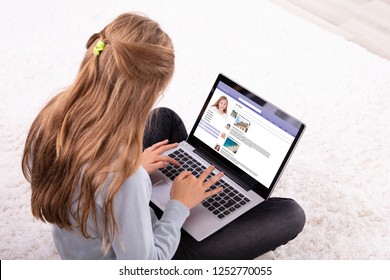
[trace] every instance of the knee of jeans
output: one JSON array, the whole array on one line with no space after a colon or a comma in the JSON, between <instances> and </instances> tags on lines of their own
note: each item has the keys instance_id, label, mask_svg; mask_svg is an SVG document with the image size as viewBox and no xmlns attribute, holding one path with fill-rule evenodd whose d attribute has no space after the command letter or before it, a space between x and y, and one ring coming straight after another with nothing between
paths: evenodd
<instances>
[{"instance_id":1,"label":"knee of jeans","mask_svg":"<svg viewBox=\"0 0 390 280\"><path fill-rule=\"evenodd\" d=\"M172 125L176 122L174 121L180 120L180 118L173 110L166 107L157 107L159 108L154 108L149 114L148 119L147 128L153 128L157 126L164 125L162 126Z\"/></svg>"},{"instance_id":2,"label":"knee of jeans","mask_svg":"<svg viewBox=\"0 0 390 280\"><path fill-rule=\"evenodd\" d=\"M181 128L185 129L185 126L182 119L181 118L176 112L169 108L165 107L160 107L155 109L156 114L155 115L162 125L165 121L165 125L170 125L174 130L178 127L183 127ZM187 133L185 130L185 134Z\"/></svg>"},{"instance_id":3,"label":"knee of jeans","mask_svg":"<svg viewBox=\"0 0 390 280\"><path fill-rule=\"evenodd\" d=\"M153 113L156 113L160 115L160 116L169 117L179 118L179 117L176 112L171 109L167 107L160 107L153 109Z\"/></svg>"},{"instance_id":4,"label":"knee of jeans","mask_svg":"<svg viewBox=\"0 0 390 280\"><path fill-rule=\"evenodd\" d=\"M298 234L303 230L306 222L306 216L305 212L301 206L294 200L291 199L289 202L290 222L291 227L293 228L297 235Z\"/></svg>"}]
</instances>

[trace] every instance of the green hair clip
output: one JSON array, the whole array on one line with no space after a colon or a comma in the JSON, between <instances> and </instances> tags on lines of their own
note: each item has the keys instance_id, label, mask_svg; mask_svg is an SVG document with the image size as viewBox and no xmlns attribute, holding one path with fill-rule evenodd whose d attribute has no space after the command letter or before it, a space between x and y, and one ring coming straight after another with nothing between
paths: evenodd
<instances>
[{"instance_id":1,"label":"green hair clip","mask_svg":"<svg viewBox=\"0 0 390 280\"><path fill-rule=\"evenodd\" d=\"M103 51L105 47L105 43L103 41L99 40L96 44L96 46L94 48L93 53L98 56L99 56L102 51Z\"/></svg>"}]
</instances>

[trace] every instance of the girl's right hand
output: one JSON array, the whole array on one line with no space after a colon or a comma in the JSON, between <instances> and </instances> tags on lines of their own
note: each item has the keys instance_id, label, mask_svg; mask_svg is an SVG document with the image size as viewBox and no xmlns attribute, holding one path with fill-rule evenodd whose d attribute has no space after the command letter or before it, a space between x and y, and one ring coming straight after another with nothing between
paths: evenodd
<instances>
[{"instance_id":1,"label":"girl's right hand","mask_svg":"<svg viewBox=\"0 0 390 280\"><path fill-rule=\"evenodd\" d=\"M224 189L220 187L213 190L205 191L208 189L220 179L221 179L224 174L221 172L217 174L207 181L205 181L208 176L215 168L214 166L210 166L197 178L189 171L184 171L177 176L173 182L170 194L171 198L177 200L181 202L190 209L197 205L205 199L218 193Z\"/></svg>"}]
</instances>

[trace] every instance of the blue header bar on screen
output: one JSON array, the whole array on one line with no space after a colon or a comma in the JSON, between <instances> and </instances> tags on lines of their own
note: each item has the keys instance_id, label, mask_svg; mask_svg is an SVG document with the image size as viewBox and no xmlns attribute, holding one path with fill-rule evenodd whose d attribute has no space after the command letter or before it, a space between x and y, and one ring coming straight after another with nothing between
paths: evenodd
<instances>
[{"instance_id":1,"label":"blue header bar on screen","mask_svg":"<svg viewBox=\"0 0 390 280\"><path fill-rule=\"evenodd\" d=\"M276 114L285 115L285 113L281 112L278 108L271 104L267 102L265 107L261 106L252 100L237 91L221 81L217 84L217 88L237 101L241 104L270 122L294 137L296 136L300 128L289 122L289 119L284 119Z\"/></svg>"}]
</instances>

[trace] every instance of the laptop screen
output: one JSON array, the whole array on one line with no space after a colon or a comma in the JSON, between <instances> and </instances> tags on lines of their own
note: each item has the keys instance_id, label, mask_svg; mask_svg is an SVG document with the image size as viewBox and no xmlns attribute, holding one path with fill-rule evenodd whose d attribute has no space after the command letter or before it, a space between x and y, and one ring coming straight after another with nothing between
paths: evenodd
<instances>
[{"instance_id":1,"label":"laptop screen","mask_svg":"<svg viewBox=\"0 0 390 280\"><path fill-rule=\"evenodd\" d=\"M267 102L223 76L219 78L213 88L203 109L197 124L192 131L193 135L210 148L265 187L270 188L281 168L296 142L296 138L303 131L304 125L300 122L285 113L275 106Z\"/></svg>"}]
</instances>

